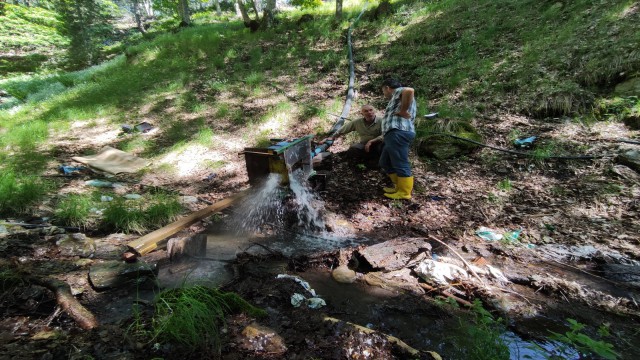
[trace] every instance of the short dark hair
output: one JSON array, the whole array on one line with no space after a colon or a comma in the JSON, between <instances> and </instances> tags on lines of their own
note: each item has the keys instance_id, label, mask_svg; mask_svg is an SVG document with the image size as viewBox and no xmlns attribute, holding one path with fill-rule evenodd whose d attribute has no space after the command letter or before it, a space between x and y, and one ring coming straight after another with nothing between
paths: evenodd
<instances>
[{"instance_id":1,"label":"short dark hair","mask_svg":"<svg viewBox=\"0 0 640 360\"><path fill-rule=\"evenodd\" d=\"M402 85L399 80L392 78L388 78L383 81L381 86L387 86L391 88L391 89L395 89L401 87L402 87Z\"/></svg>"}]
</instances>

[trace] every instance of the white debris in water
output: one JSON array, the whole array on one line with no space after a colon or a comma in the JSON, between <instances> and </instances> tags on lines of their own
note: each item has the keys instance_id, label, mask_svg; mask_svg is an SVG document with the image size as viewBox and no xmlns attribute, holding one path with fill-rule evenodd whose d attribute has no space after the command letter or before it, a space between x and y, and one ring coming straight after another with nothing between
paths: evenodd
<instances>
[{"instance_id":1,"label":"white debris in water","mask_svg":"<svg viewBox=\"0 0 640 360\"><path fill-rule=\"evenodd\" d=\"M469 277L466 271L460 267L453 264L449 264L428 259L420 263L414 270L420 277L426 280L433 280L441 284L446 285L450 281L458 279L465 279Z\"/></svg>"}]
</instances>

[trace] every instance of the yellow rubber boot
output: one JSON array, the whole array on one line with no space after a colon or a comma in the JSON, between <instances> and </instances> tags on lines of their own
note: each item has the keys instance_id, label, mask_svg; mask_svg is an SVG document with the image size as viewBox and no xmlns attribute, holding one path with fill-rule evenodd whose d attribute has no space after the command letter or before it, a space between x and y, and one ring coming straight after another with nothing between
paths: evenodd
<instances>
[{"instance_id":1,"label":"yellow rubber boot","mask_svg":"<svg viewBox=\"0 0 640 360\"><path fill-rule=\"evenodd\" d=\"M388 174L388 175L391 180L393 184L393 187L384 187L383 189L385 193L395 193L397 190L397 185L398 177L396 173L391 173L393 174Z\"/></svg>"},{"instance_id":2,"label":"yellow rubber boot","mask_svg":"<svg viewBox=\"0 0 640 360\"><path fill-rule=\"evenodd\" d=\"M389 198L394 199L411 199L412 192L414 180L413 176L409 177L397 177L397 185L398 191L394 193L388 194L390 193L385 193L384 195Z\"/></svg>"}]
</instances>

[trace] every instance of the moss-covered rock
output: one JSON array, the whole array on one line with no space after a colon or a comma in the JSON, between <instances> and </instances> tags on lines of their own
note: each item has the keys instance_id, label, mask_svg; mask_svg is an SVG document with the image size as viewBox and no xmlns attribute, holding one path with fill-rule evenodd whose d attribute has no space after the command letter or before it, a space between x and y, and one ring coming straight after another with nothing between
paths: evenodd
<instances>
[{"instance_id":1,"label":"moss-covered rock","mask_svg":"<svg viewBox=\"0 0 640 360\"><path fill-rule=\"evenodd\" d=\"M619 84L615 88L615 93L619 95L623 95L636 96L640 95L640 77L636 77L625 81Z\"/></svg>"},{"instance_id":2,"label":"moss-covered rock","mask_svg":"<svg viewBox=\"0 0 640 360\"><path fill-rule=\"evenodd\" d=\"M478 142L482 142L482 138L473 126L469 122L459 121L443 120L433 124L421 127L417 132L417 151L419 156L433 157L442 160L456 157L470 153L478 147L478 145L452 137L453 136L471 140Z\"/></svg>"}]
</instances>

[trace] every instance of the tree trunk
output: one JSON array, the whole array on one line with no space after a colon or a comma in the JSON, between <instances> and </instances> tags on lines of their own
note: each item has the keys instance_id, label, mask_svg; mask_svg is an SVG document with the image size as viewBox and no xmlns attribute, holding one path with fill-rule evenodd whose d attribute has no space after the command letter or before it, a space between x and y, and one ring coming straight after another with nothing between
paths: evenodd
<instances>
[{"instance_id":1,"label":"tree trunk","mask_svg":"<svg viewBox=\"0 0 640 360\"><path fill-rule=\"evenodd\" d=\"M178 11L180 15L182 20L181 21L180 26L189 26L190 24L190 16L189 9L188 0L179 0Z\"/></svg>"},{"instance_id":2,"label":"tree trunk","mask_svg":"<svg viewBox=\"0 0 640 360\"><path fill-rule=\"evenodd\" d=\"M254 0L249 0L251 3L253 9L256 15L256 21L260 21L259 13L258 9Z\"/></svg>"},{"instance_id":3,"label":"tree trunk","mask_svg":"<svg viewBox=\"0 0 640 360\"><path fill-rule=\"evenodd\" d=\"M249 17L243 2L241 1L243 0L236 0L236 6L237 10L240 14L242 18L245 25L249 24L251 21L250 17Z\"/></svg>"},{"instance_id":4,"label":"tree trunk","mask_svg":"<svg viewBox=\"0 0 640 360\"><path fill-rule=\"evenodd\" d=\"M276 0L267 0L266 5L264 9L262 23L262 27L265 28L269 28L273 26L274 19L275 17L274 13L276 5Z\"/></svg>"},{"instance_id":5,"label":"tree trunk","mask_svg":"<svg viewBox=\"0 0 640 360\"><path fill-rule=\"evenodd\" d=\"M140 2L140 0L133 0L132 2L133 8L133 12L136 23L136 26L141 33L146 33L146 29L144 27L142 19L142 6Z\"/></svg>"},{"instance_id":6,"label":"tree trunk","mask_svg":"<svg viewBox=\"0 0 640 360\"><path fill-rule=\"evenodd\" d=\"M153 2L150 0L142 0L143 8L145 12L146 17L153 17Z\"/></svg>"},{"instance_id":7,"label":"tree trunk","mask_svg":"<svg viewBox=\"0 0 640 360\"><path fill-rule=\"evenodd\" d=\"M342 13L343 1L341 0L336 0L336 11L335 15L338 19L342 18Z\"/></svg>"},{"instance_id":8,"label":"tree trunk","mask_svg":"<svg viewBox=\"0 0 640 360\"><path fill-rule=\"evenodd\" d=\"M214 1L216 8L216 14L217 16L221 16L222 12L221 14L220 0L214 0Z\"/></svg>"}]
</instances>

